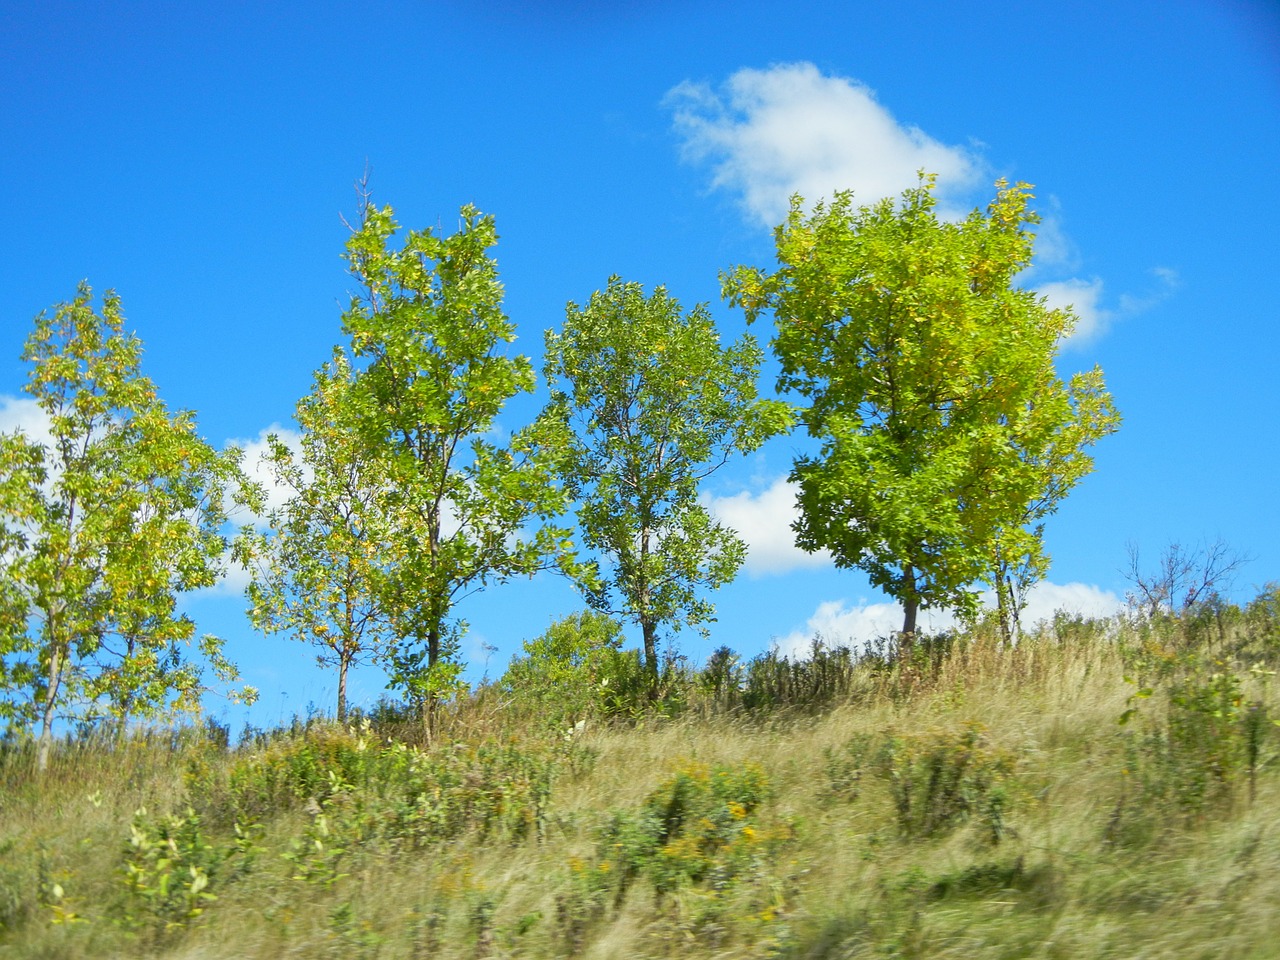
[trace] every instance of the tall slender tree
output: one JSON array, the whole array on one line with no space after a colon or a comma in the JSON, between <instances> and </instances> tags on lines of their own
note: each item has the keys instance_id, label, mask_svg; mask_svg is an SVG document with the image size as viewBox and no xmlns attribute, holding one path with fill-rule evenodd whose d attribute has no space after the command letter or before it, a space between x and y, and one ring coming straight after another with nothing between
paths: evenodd
<instances>
[{"instance_id":1,"label":"tall slender tree","mask_svg":"<svg viewBox=\"0 0 1280 960\"><path fill-rule=\"evenodd\" d=\"M119 298L108 291L100 314L93 309L91 289L82 283L75 299L39 316L22 356L31 366L27 389L47 417L49 441L43 444L17 431L0 441L0 496L6 614L0 624L4 710L12 726L38 726L38 766L47 767L54 723L61 713L84 721L107 715L122 725L132 716L198 708L201 671L184 650L194 638L195 625L175 608L178 593L212 585L224 567L226 500L253 506L259 496L238 467L239 451L218 452L197 436L191 413L170 414L140 370L141 343L125 331ZM221 675L234 676L216 638L205 637L200 645Z\"/></svg>"},{"instance_id":2,"label":"tall slender tree","mask_svg":"<svg viewBox=\"0 0 1280 960\"><path fill-rule=\"evenodd\" d=\"M1093 466L1088 447L1117 428L1119 420L1097 369L1062 381L1054 370L1058 347L1076 322L1070 310L1052 309L1036 293L1016 286L1014 277L1032 261L1030 186L999 183L992 204L955 223L937 217L933 178L922 175L921 183L900 197L857 208L846 191L807 215L799 197L776 234L778 271L739 268L725 278L726 294L753 318L768 308L777 319L773 347L782 365L778 388L808 400L800 419L822 450L796 459L791 476L800 489L797 543L806 550L829 549L840 566L859 568L904 606L903 637L912 638L920 606L942 606L974 612L977 582L994 584L1006 626L1017 603L1015 585L1023 588L1044 570L1041 521Z\"/></svg>"},{"instance_id":3,"label":"tall slender tree","mask_svg":"<svg viewBox=\"0 0 1280 960\"><path fill-rule=\"evenodd\" d=\"M274 434L269 439L268 466L290 497L268 515L269 534L255 536L256 573L248 589L252 622L269 632L284 631L319 648L318 662L338 668L337 720L346 722L349 670L354 666L386 657L392 637L391 625L379 599L385 576L381 550L389 534L384 498L387 492L384 460L367 454L361 443L360 424L352 422L350 396L355 376L346 353L337 348L330 363L316 373L312 392L298 403L297 420L303 431L297 455Z\"/></svg>"},{"instance_id":4,"label":"tall slender tree","mask_svg":"<svg viewBox=\"0 0 1280 960\"><path fill-rule=\"evenodd\" d=\"M469 206L462 208L460 230L446 237L429 230L408 232L398 250L391 246L399 230L391 209L364 203L360 225L348 240L346 258L360 288L342 319L358 367L349 395L349 423L356 424L364 457L377 458L386 531L378 550L383 572L378 599L397 640L389 654L393 682L426 706L452 687L460 670L459 639L465 625L452 614L458 601L485 585L554 565L573 570L568 531L553 522L566 506L537 430L518 431L505 444L496 440L497 418L509 398L534 389L534 371L527 357L506 353L516 330L501 308L502 288L489 250L498 240L494 220Z\"/></svg>"},{"instance_id":5,"label":"tall slender tree","mask_svg":"<svg viewBox=\"0 0 1280 960\"><path fill-rule=\"evenodd\" d=\"M745 557L745 547L735 533L713 519L698 498L699 483L734 456L757 448L768 436L790 425L789 409L784 403L758 398L756 384L762 352L750 335L723 347L705 305L687 312L660 286L648 297L641 286L614 277L582 307L570 302L562 331L547 333L545 374L553 395L543 419L561 433L562 473L578 504L578 518L585 545L603 556L611 569L588 598L597 609L631 619L641 630L652 691L658 691L658 635L663 626L700 625L714 618L714 608L699 592L731 582Z\"/></svg>"}]
</instances>

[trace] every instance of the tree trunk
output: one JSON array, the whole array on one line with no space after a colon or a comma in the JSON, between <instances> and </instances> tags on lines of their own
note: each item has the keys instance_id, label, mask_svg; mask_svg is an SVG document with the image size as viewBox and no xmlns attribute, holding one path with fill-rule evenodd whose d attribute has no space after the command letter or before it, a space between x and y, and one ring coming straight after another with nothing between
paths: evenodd
<instances>
[{"instance_id":1,"label":"tree trunk","mask_svg":"<svg viewBox=\"0 0 1280 960\"><path fill-rule=\"evenodd\" d=\"M904 610L904 621L899 640L899 652L904 655L910 653L914 645L919 605L915 590L915 574L913 566L908 565L904 570L902 583L903 587L901 600Z\"/></svg>"},{"instance_id":2,"label":"tree trunk","mask_svg":"<svg viewBox=\"0 0 1280 960\"><path fill-rule=\"evenodd\" d=\"M346 697L349 660L346 655L341 655L339 662L339 678L337 696L337 720L339 724L346 724L347 710Z\"/></svg>"},{"instance_id":3,"label":"tree trunk","mask_svg":"<svg viewBox=\"0 0 1280 960\"><path fill-rule=\"evenodd\" d=\"M1002 566L997 568L996 589L999 622L1004 644L1010 648L1013 644L1013 625L1011 617L1012 601L1010 584Z\"/></svg>"},{"instance_id":4,"label":"tree trunk","mask_svg":"<svg viewBox=\"0 0 1280 960\"><path fill-rule=\"evenodd\" d=\"M427 692L422 706L425 731L429 742L434 738L440 697L439 692L434 685L434 669L441 657L442 639L441 618L433 616L432 624L427 630Z\"/></svg>"},{"instance_id":5,"label":"tree trunk","mask_svg":"<svg viewBox=\"0 0 1280 960\"><path fill-rule=\"evenodd\" d=\"M656 701L658 697L660 680L657 650L657 625L649 619L641 623L645 657L645 666L649 679L649 687L648 696L651 701Z\"/></svg>"},{"instance_id":6,"label":"tree trunk","mask_svg":"<svg viewBox=\"0 0 1280 960\"><path fill-rule=\"evenodd\" d=\"M55 642L52 646L49 667L49 680L42 710L42 722L37 754L37 768L41 773L47 770L52 744L52 725L63 666L63 656L59 645Z\"/></svg>"}]
</instances>

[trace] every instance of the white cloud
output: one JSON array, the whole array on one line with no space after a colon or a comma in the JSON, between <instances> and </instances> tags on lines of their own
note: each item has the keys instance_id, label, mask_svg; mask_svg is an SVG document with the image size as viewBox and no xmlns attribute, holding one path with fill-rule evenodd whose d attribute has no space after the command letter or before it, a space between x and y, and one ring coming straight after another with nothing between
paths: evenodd
<instances>
[{"instance_id":1,"label":"white cloud","mask_svg":"<svg viewBox=\"0 0 1280 960\"><path fill-rule=\"evenodd\" d=\"M50 422L48 416L35 400L31 399L0 395L0 433L11 433L16 430L21 430L27 439L47 448L52 446L52 438L50 432Z\"/></svg>"},{"instance_id":2,"label":"white cloud","mask_svg":"<svg viewBox=\"0 0 1280 960\"><path fill-rule=\"evenodd\" d=\"M237 562L232 557L230 549L224 551L222 558L223 573L213 585L193 591L191 595L196 598L227 597L242 598L254 575L248 568Z\"/></svg>"},{"instance_id":3,"label":"white cloud","mask_svg":"<svg viewBox=\"0 0 1280 960\"><path fill-rule=\"evenodd\" d=\"M1087 618L1102 618L1112 616L1122 611L1125 606L1124 601L1114 593L1095 586L1078 582L1063 584L1041 581L1029 590L1026 607L1022 612L1021 621L1024 628L1031 628L1043 621L1049 621L1059 612L1082 615ZM983 602L994 608L994 596L986 595Z\"/></svg>"},{"instance_id":4,"label":"white cloud","mask_svg":"<svg viewBox=\"0 0 1280 960\"><path fill-rule=\"evenodd\" d=\"M878 638L886 637L901 629L903 617L902 607L895 602L867 603L864 599L852 607L844 600L822 602L803 627L795 629L777 641L778 649L785 655L798 658L808 655L815 637L821 637L827 644L848 646L856 649ZM1092 585L1080 583L1059 584L1043 581L1031 589L1021 619L1024 628L1029 629L1060 611L1095 618L1112 616L1124 609L1124 602L1113 593ZM937 632L959 626L956 617L948 611L925 609L919 613L918 628L927 632ZM985 607L994 607L994 596L988 591L981 598Z\"/></svg>"},{"instance_id":5,"label":"white cloud","mask_svg":"<svg viewBox=\"0 0 1280 960\"><path fill-rule=\"evenodd\" d=\"M746 491L730 496L708 498L706 505L716 519L738 532L749 548L744 569L752 576L784 573L799 569L810 569L830 566L833 560L827 551L808 553L795 546L795 533L790 526L799 516L794 486L784 477L778 477L771 485L758 493Z\"/></svg>"},{"instance_id":6,"label":"white cloud","mask_svg":"<svg viewBox=\"0 0 1280 960\"><path fill-rule=\"evenodd\" d=\"M891 636L902 628L903 612L901 606L895 602L868 603L861 599L856 606L850 607L845 600L823 601L802 629L798 628L776 641L780 652L794 658L803 658L810 652L814 638L819 637L828 645L842 645L857 649L878 638ZM928 632L937 632L956 626L956 617L945 611L921 610L917 620L918 629Z\"/></svg>"},{"instance_id":7,"label":"white cloud","mask_svg":"<svg viewBox=\"0 0 1280 960\"><path fill-rule=\"evenodd\" d=\"M676 129L683 138L686 159L712 164L713 186L739 193L748 215L772 228L784 218L792 194L799 193L810 203L844 189L852 189L858 203L870 203L915 185L919 169L938 174L940 195L972 186L982 170L979 158L967 148L942 144L914 126L902 124L878 102L872 89L854 79L823 75L812 63L799 63L736 71L718 92L707 85L684 82L669 92L665 102L674 109Z\"/></svg>"},{"instance_id":8,"label":"white cloud","mask_svg":"<svg viewBox=\"0 0 1280 960\"><path fill-rule=\"evenodd\" d=\"M248 477L262 485L267 494L263 515L253 515L248 521L259 527L265 526L265 515L287 503L293 494L291 488L279 482L264 457L269 451L268 436L275 434L297 457L300 453L302 435L298 431L274 424L261 430L255 439L236 438L227 441L227 445L238 447L243 451L241 466ZM303 465L304 474L308 469Z\"/></svg>"},{"instance_id":9,"label":"white cloud","mask_svg":"<svg viewBox=\"0 0 1280 960\"><path fill-rule=\"evenodd\" d=\"M1063 228L1061 216L1056 212L1058 205L1056 198L1051 198L1051 206L1055 212L1041 213L1040 223L1035 227L1034 260L1027 273L1049 267L1058 268L1062 273L1077 269L1080 263L1080 256L1076 245Z\"/></svg>"},{"instance_id":10,"label":"white cloud","mask_svg":"<svg viewBox=\"0 0 1280 960\"><path fill-rule=\"evenodd\" d=\"M1104 307L1104 285L1100 277L1089 280L1077 278L1040 284L1034 291L1046 299L1047 304L1054 308L1072 307L1078 319L1076 327L1066 341L1069 346L1080 346L1093 342L1104 334L1115 321L1138 315L1154 307L1169 297L1181 285L1177 271L1164 267L1156 267L1151 272L1155 280L1155 288L1145 295L1122 294L1117 298L1115 309Z\"/></svg>"},{"instance_id":11,"label":"white cloud","mask_svg":"<svg viewBox=\"0 0 1280 960\"><path fill-rule=\"evenodd\" d=\"M1050 309L1072 308L1077 318L1077 324L1067 340L1075 345L1088 343L1100 337L1107 328L1114 315L1112 311L1103 308L1100 303L1103 291L1103 283L1101 279L1086 280L1076 278L1041 284L1035 292L1044 298Z\"/></svg>"}]
</instances>

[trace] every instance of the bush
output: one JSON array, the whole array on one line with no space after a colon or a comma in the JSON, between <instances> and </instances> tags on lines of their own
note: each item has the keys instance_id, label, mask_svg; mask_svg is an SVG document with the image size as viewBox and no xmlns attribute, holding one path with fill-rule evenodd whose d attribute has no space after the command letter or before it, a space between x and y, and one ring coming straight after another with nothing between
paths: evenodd
<instances>
[{"instance_id":1,"label":"bush","mask_svg":"<svg viewBox=\"0 0 1280 960\"><path fill-rule=\"evenodd\" d=\"M947 833L968 820L978 820L988 841L997 844L1008 830L1005 821L1015 760L1012 754L989 745L980 725L970 724L960 731L908 737L889 736L882 745L876 763L877 773L890 784L899 830L906 837L933 837Z\"/></svg>"},{"instance_id":2,"label":"bush","mask_svg":"<svg viewBox=\"0 0 1280 960\"><path fill-rule=\"evenodd\" d=\"M570 729L579 721L608 712L612 695L616 694L620 672L618 660L626 657L621 651L621 628L617 621L600 613L584 611L555 622L540 636L523 644L524 655L515 657L498 683L499 688L511 698L516 708L537 718L537 722L558 729Z\"/></svg>"},{"instance_id":3,"label":"bush","mask_svg":"<svg viewBox=\"0 0 1280 960\"><path fill-rule=\"evenodd\" d=\"M821 638L815 638L806 659L790 659L774 648L753 658L746 667L741 696L742 704L750 711L767 711L782 708L818 709L850 696L855 687L857 659L847 646L827 646Z\"/></svg>"},{"instance_id":4,"label":"bush","mask_svg":"<svg viewBox=\"0 0 1280 960\"><path fill-rule=\"evenodd\" d=\"M1241 675L1221 660L1206 663L1185 659L1179 662L1182 671L1165 685L1163 716L1158 707L1145 713L1131 705L1120 718L1122 725L1140 717L1139 732L1130 740L1124 776L1137 784L1138 818L1145 823L1130 823L1122 829L1122 820L1135 816L1127 811L1128 798L1123 797L1108 831L1112 838L1144 839L1154 834L1154 825L1171 813L1190 824L1213 813L1229 813L1246 786L1252 800L1263 744L1274 729L1264 699L1246 695L1250 683L1264 684L1271 672L1255 666L1250 676ZM1157 690L1144 687L1131 696L1130 703L1149 701Z\"/></svg>"},{"instance_id":5,"label":"bush","mask_svg":"<svg viewBox=\"0 0 1280 960\"><path fill-rule=\"evenodd\" d=\"M636 877L646 877L660 894L671 892L686 884L704 884L723 890L745 871L755 858L771 851L778 842L791 838L789 825L767 830L759 822L760 807L771 794L767 779L759 765L748 764L740 768L687 763L649 795L637 813L615 812L602 832L597 872L616 877L621 891Z\"/></svg>"}]
</instances>

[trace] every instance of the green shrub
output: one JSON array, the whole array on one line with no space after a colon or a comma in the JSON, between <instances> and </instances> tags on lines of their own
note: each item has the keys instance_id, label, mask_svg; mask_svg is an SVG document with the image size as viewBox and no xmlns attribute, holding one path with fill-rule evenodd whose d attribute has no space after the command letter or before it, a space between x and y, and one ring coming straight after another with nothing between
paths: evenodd
<instances>
[{"instance_id":1,"label":"green shrub","mask_svg":"<svg viewBox=\"0 0 1280 960\"><path fill-rule=\"evenodd\" d=\"M578 722L608 711L610 694L609 683L617 680L617 658L620 653L621 627L615 619L599 613L587 611L571 615L554 623L540 636L523 644L523 656L515 657L497 684L517 709L536 718L537 722L561 730L570 729Z\"/></svg>"},{"instance_id":2,"label":"green shrub","mask_svg":"<svg viewBox=\"0 0 1280 960\"><path fill-rule=\"evenodd\" d=\"M1140 718L1136 733L1129 739L1124 777L1136 784L1137 796L1123 797L1108 829L1110 837L1137 840L1154 835L1155 831L1134 823L1121 825L1122 818L1150 820L1149 828L1171 813L1190 823L1212 814L1230 812L1246 787L1252 800L1264 743L1275 730L1264 699L1247 696L1249 682L1264 684L1271 672L1255 665L1248 678L1219 660L1203 663L1191 657L1180 661L1182 673L1164 683L1163 715L1159 704L1145 711L1132 704L1119 719L1123 725ZM1150 702L1159 688L1141 688L1130 699L1130 704Z\"/></svg>"},{"instance_id":3,"label":"green shrub","mask_svg":"<svg viewBox=\"0 0 1280 960\"><path fill-rule=\"evenodd\" d=\"M841 645L829 646L820 638L815 638L807 657L802 659L790 659L775 648L765 652L752 659L746 667L741 696L742 704L750 711L767 711L784 708L818 709L849 697L855 689L857 659L849 648Z\"/></svg>"},{"instance_id":4,"label":"green shrub","mask_svg":"<svg viewBox=\"0 0 1280 960\"><path fill-rule=\"evenodd\" d=\"M206 839L199 816L189 808L185 814L154 818L143 807L135 813L124 850L121 876L125 897L118 919L125 928L158 934L186 926L201 916L210 902L217 899L211 888L227 855Z\"/></svg>"},{"instance_id":5,"label":"green shrub","mask_svg":"<svg viewBox=\"0 0 1280 960\"><path fill-rule=\"evenodd\" d=\"M616 877L621 889L639 876L648 879L659 893L670 892L686 884L708 884L720 889L731 883L755 858L772 850L777 843L791 838L790 826L764 829L758 819L760 805L770 796L767 779L759 765L749 764L739 768L688 763L657 787L635 813L615 812L603 831L597 872Z\"/></svg>"},{"instance_id":6,"label":"green shrub","mask_svg":"<svg viewBox=\"0 0 1280 960\"><path fill-rule=\"evenodd\" d=\"M890 784L899 830L906 837L930 837L942 835L971 820L977 820L990 843L998 843L1007 831L1006 818L1015 763L1014 755L989 745L980 725L970 724L961 730L906 737L888 736L881 746L877 760L877 773Z\"/></svg>"}]
</instances>

